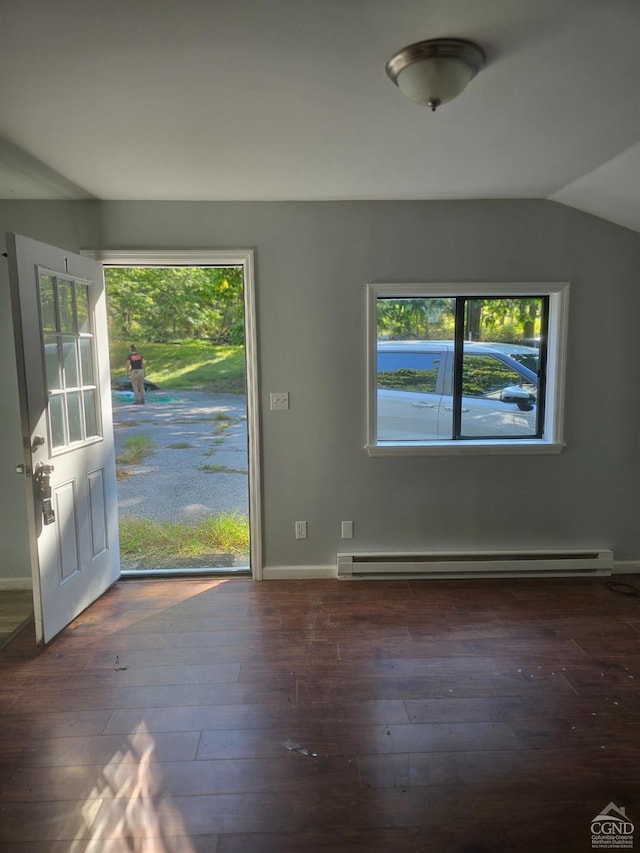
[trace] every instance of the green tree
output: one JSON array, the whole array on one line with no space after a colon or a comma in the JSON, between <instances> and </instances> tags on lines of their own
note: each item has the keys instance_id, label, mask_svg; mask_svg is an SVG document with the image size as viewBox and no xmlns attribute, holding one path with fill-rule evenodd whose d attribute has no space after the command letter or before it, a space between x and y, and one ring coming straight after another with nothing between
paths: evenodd
<instances>
[{"instance_id":1,"label":"green tree","mask_svg":"<svg viewBox=\"0 0 640 853\"><path fill-rule=\"evenodd\" d=\"M118 339L140 339L159 342L181 339L208 339L215 343L242 343L243 305L243 285L241 268L203 267L139 268L111 268L106 270L107 296L111 334Z\"/></svg>"},{"instance_id":2,"label":"green tree","mask_svg":"<svg viewBox=\"0 0 640 853\"><path fill-rule=\"evenodd\" d=\"M420 297L414 298L381 298L377 300L377 326L379 335L383 335L391 339L420 339L441 338L448 317L452 318L452 300L448 298L426 298Z\"/></svg>"},{"instance_id":3,"label":"green tree","mask_svg":"<svg viewBox=\"0 0 640 853\"><path fill-rule=\"evenodd\" d=\"M464 326L464 339L471 341L503 341L514 342L535 337L540 331L540 320L542 313L542 301L539 297L521 298L485 297L481 299L466 299ZM455 300L451 298L425 297L384 297L377 300L377 328L379 336L397 340L420 339L453 339Z\"/></svg>"},{"instance_id":4,"label":"green tree","mask_svg":"<svg viewBox=\"0 0 640 853\"><path fill-rule=\"evenodd\" d=\"M499 298L488 297L481 299L467 300L465 316L465 340L506 340L516 342L525 338L534 338L539 331L539 324L542 313L542 300L536 297L528 298Z\"/></svg>"}]
</instances>

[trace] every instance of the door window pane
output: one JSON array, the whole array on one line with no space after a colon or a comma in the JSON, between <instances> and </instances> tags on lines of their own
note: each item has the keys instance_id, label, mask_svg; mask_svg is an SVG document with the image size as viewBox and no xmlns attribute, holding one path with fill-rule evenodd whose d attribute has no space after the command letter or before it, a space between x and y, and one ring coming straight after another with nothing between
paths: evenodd
<instances>
[{"instance_id":1,"label":"door window pane","mask_svg":"<svg viewBox=\"0 0 640 853\"><path fill-rule=\"evenodd\" d=\"M85 425L85 434L87 438L99 435L97 416L97 396L95 388L83 391L84 397Z\"/></svg>"},{"instance_id":2,"label":"door window pane","mask_svg":"<svg viewBox=\"0 0 640 853\"><path fill-rule=\"evenodd\" d=\"M69 392L67 396L68 422L69 424L69 439L70 443L81 441L83 437L83 422L81 392L79 391Z\"/></svg>"},{"instance_id":3,"label":"door window pane","mask_svg":"<svg viewBox=\"0 0 640 853\"><path fill-rule=\"evenodd\" d=\"M73 388L78 387L80 383L77 354L76 349L76 337L63 336L62 339L65 388Z\"/></svg>"},{"instance_id":4,"label":"door window pane","mask_svg":"<svg viewBox=\"0 0 640 853\"><path fill-rule=\"evenodd\" d=\"M99 395L96 387L94 338L91 334L90 285L66 277L39 274L42 334L49 406L49 426L53 448L60 448L100 435Z\"/></svg>"},{"instance_id":5,"label":"door window pane","mask_svg":"<svg viewBox=\"0 0 640 853\"><path fill-rule=\"evenodd\" d=\"M60 394L54 394L49 397L49 411L51 435L52 448L64 447L68 443L66 439L66 430L64 400L64 395Z\"/></svg>"},{"instance_id":6,"label":"door window pane","mask_svg":"<svg viewBox=\"0 0 640 853\"><path fill-rule=\"evenodd\" d=\"M60 322L60 331L63 333L76 333L76 327L74 310L73 287L73 282L57 278L58 307Z\"/></svg>"},{"instance_id":7,"label":"door window pane","mask_svg":"<svg viewBox=\"0 0 640 853\"><path fill-rule=\"evenodd\" d=\"M58 390L62 388L62 384L61 361L59 351L59 336L55 335L44 335L44 342L45 365L47 386L47 391Z\"/></svg>"},{"instance_id":8,"label":"door window pane","mask_svg":"<svg viewBox=\"0 0 640 853\"><path fill-rule=\"evenodd\" d=\"M93 338L79 338L80 353L82 382L83 386L95 384L94 378L93 359Z\"/></svg>"},{"instance_id":9,"label":"door window pane","mask_svg":"<svg viewBox=\"0 0 640 853\"><path fill-rule=\"evenodd\" d=\"M55 295L53 278L49 275L44 274L40 274L39 279L40 303L41 317L42 327L44 331L56 331Z\"/></svg>"},{"instance_id":10,"label":"door window pane","mask_svg":"<svg viewBox=\"0 0 640 853\"><path fill-rule=\"evenodd\" d=\"M79 333L87 333L91 331L90 325L89 308L89 289L87 285L80 283L76 283L76 302L77 324L77 329Z\"/></svg>"}]
</instances>

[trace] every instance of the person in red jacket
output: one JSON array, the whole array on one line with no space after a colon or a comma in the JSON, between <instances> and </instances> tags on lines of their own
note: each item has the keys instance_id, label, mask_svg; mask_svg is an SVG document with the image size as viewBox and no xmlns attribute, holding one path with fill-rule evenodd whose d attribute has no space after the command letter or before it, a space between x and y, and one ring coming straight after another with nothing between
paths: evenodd
<instances>
[{"instance_id":1,"label":"person in red jacket","mask_svg":"<svg viewBox=\"0 0 640 853\"><path fill-rule=\"evenodd\" d=\"M145 362L143 357L137 350L136 345L130 345L130 352L127 358L127 374L131 381L134 393L134 402L137 404L145 404L145 398L144 378L145 374Z\"/></svg>"}]
</instances>

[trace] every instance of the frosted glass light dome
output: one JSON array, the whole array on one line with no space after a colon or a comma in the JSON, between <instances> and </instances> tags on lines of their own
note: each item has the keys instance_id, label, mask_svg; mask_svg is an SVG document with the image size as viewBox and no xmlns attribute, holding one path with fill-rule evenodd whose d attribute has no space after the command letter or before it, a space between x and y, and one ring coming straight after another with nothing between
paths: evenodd
<instances>
[{"instance_id":1,"label":"frosted glass light dome","mask_svg":"<svg viewBox=\"0 0 640 853\"><path fill-rule=\"evenodd\" d=\"M483 66L485 61L484 52L474 43L458 39L434 39L413 44L394 55L386 65L387 74L409 100L423 105L427 105L434 111L439 106L450 101L459 95Z\"/></svg>"}]
</instances>

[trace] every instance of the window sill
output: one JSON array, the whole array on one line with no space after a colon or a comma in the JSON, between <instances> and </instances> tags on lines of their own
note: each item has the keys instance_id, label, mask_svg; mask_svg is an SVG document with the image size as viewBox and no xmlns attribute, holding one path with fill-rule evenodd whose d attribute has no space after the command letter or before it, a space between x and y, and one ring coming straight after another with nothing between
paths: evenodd
<instances>
[{"instance_id":1,"label":"window sill","mask_svg":"<svg viewBox=\"0 0 640 853\"><path fill-rule=\"evenodd\" d=\"M502 455L549 455L560 454L565 447L564 443L556 443L534 439L530 440L508 441L479 440L416 442L404 442L400 444L392 442L382 442L367 445L366 449L370 457L401 456L421 456L425 455L456 456L479 455L491 456Z\"/></svg>"}]
</instances>

